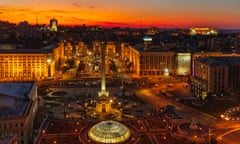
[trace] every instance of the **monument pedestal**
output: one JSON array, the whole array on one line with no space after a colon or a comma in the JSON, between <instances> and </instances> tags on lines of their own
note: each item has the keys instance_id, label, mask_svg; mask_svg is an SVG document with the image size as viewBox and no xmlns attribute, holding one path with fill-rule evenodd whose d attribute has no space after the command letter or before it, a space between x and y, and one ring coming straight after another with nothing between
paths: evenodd
<instances>
[{"instance_id":1,"label":"monument pedestal","mask_svg":"<svg viewBox=\"0 0 240 144\"><path fill-rule=\"evenodd\" d=\"M109 96L109 92L105 91L107 90L103 90L98 93L99 99L97 103L96 104L96 112L98 113L103 113L101 112L106 113L107 113L111 112L111 103L108 96Z\"/></svg>"},{"instance_id":2,"label":"monument pedestal","mask_svg":"<svg viewBox=\"0 0 240 144\"><path fill-rule=\"evenodd\" d=\"M111 112L111 103L108 101L109 102L105 101L101 101L101 100L97 102L96 105L96 112L99 113L107 113Z\"/></svg>"}]
</instances>

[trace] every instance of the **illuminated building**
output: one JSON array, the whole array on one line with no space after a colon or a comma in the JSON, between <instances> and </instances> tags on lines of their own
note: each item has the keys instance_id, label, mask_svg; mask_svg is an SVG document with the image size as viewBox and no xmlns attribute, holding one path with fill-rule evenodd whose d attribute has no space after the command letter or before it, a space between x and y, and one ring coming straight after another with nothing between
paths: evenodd
<instances>
[{"instance_id":1,"label":"illuminated building","mask_svg":"<svg viewBox=\"0 0 240 144\"><path fill-rule=\"evenodd\" d=\"M230 93L232 89L236 88L239 86L240 82L239 77L240 79L239 71L240 73L240 57L234 56L230 56L232 57L203 57L197 58L194 62L194 76L192 79L192 90L195 95L202 98L203 99L205 99L207 95L213 95L217 96L227 94L225 93Z\"/></svg>"},{"instance_id":2,"label":"illuminated building","mask_svg":"<svg viewBox=\"0 0 240 144\"><path fill-rule=\"evenodd\" d=\"M55 31L55 32L59 29L57 28L58 26L58 21L57 20L53 18L53 19L50 20L50 23L49 28L51 31Z\"/></svg>"},{"instance_id":3,"label":"illuminated building","mask_svg":"<svg viewBox=\"0 0 240 144\"><path fill-rule=\"evenodd\" d=\"M121 53L122 57L127 58L132 64L132 71L139 76L156 76L171 75L175 75L176 71L176 67L175 69L176 63L176 56L175 52L168 52L149 50L142 50L138 48L134 47L124 44L122 44L121 48Z\"/></svg>"},{"instance_id":4,"label":"illuminated building","mask_svg":"<svg viewBox=\"0 0 240 144\"><path fill-rule=\"evenodd\" d=\"M203 52L196 52L192 54L192 72L191 70L193 78L195 74L194 65L195 65L194 63L197 58L204 57L230 57L234 56L236 57L240 57L240 54L236 53L231 53L215 52L205 52L201 51Z\"/></svg>"},{"instance_id":5,"label":"illuminated building","mask_svg":"<svg viewBox=\"0 0 240 144\"><path fill-rule=\"evenodd\" d=\"M190 30L190 35L217 35L218 33L218 32L217 28L207 27L191 27Z\"/></svg>"},{"instance_id":6,"label":"illuminated building","mask_svg":"<svg viewBox=\"0 0 240 144\"><path fill-rule=\"evenodd\" d=\"M19 140L19 144L28 144L30 139L32 138L33 130L33 122L35 115L37 111L37 86L35 82L11 82L13 83L7 82L3 82L5 83L0 83L0 94L1 92L0 101L0 137L12 137L16 135L18 140Z\"/></svg>"},{"instance_id":7,"label":"illuminated building","mask_svg":"<svg viewBox=\"0 0 240 144\"><path fill-rule=\"evenodd\" d=\"M55 68L59 68L63 67L65 62L64 51L64 43L59 43L59 45L55 48L53 50L53 57L52 55L53 59L53 62L56 62L52 64L55 65ZM55 71L53 68L53 72ZM53 74L54 76L54 73Z\"/></svg>"},{"instance_id":8,"label":"illuminated building","mask_svg":"<svg viewBox=\"0 0 240 144\"><path fill-rule=\"evenodd\" d=\"M143 76L151 76L168 75L173 75L175 70L174 68L175 64L175 53L173 52L141 52L140 55L140 75Z\"/></svg>"},{"instance_id":9,"label":"illuminated building","mask_svg":"<svg viewBox=\"0 0 240 144\"><path fill-rule=\"evenodd\" d=\"M72 59L73 55L73 47L71 43L66 43L64 47L64 52L63 50L64 54L64 57L68 59Z\"/></svg>"},{"instance_id":10,"label":"illuminated building","mask_svg":"<svg viewBox=\"0 0 240 144\"><path fill-rule=\"evenodd\" d=\"M194 78L192 78L192 90L195 95L204 99L210 94L213 95L219 94L224 94L228 88L228 67L226 63L220 62L210 57L206 57L204 58L200 58L194 61L194 69L195 75L194 73Z\"/></svg>"},{"instance_id":11,"label":"illuminated building","mask_svg":"<svg viewBox=\"0 0 240 144\"><path fill-rule=\"evenodd\" d=\"M75 46L76 48L76 55L79 56L84 54L85 52L86 54L87 49L88 51L87 45L84 44L84 42L80 42Z\"/></svg>"},{"instance_id":12,"label":"illuminated building","mask_svg":"<svg viewBox=\"0 0 240 144\"><path fill-rule=\"evenodd\" d=\"M114 42L107 42L106 45L106 56L114 56L116 53L116 43ZM97 41L96 41L92 43L93 49L93 53L97 55L101 55L101 42Z\"/></svg>"},{"instance_id":13,"label":"illuminated building","mask_svg":"<svg viewBox=\"0 0 240 144\"><path fill-rule=\"evenodd\" d=\"M93 53L97 55L100 55L101 53L101 42L97 41L93 42L92 46L93 44Z\"/></svg>"},{"instance_id":14,"label":"illuminated building","mask_svg":"<svg viewBox=\"0 0 240 144\"><path fill-rule=\"evenodd\" d=\"M106 56L115 56L116 54L116 43L114 42L107 42L106 47Z\"/></svg>"},{"instance_id":15,"label":"illuminated building","mask_svg":"<svg viewBox=\"0 0 240 144\"><path fill-rule=\"evenodd\" d=\"M43 78L49 77L53 77L53 75L55 72L55 65L54 67L55 62L54 62L52 50L48 51L43 49L39 50L25 49L14 49L10 50L0 50L0 80L37 80Z\"/></svg>"},{"instance_id":16,"label":"illuminated building","mask_svg":"<svg viewBox=\"0 0 240 144\"><path fill-rule=\"evenodd\" d=\"M147 30L146 35L155 35L159 33L157 32L159 32L157 27L151 27Z\"/></svg>"},{"instance_id":17,"label":"illuminated building","mask_svg":"<svg viewBox=\"0 0 240 144\"><path fill-rule=\"evenodd\" d=\"M177 53L176 57L177 61L177 67L176 74L179 75L184 75L182 76L190 75L191 73L191 53Z\"/></svg>"}]
</instances>

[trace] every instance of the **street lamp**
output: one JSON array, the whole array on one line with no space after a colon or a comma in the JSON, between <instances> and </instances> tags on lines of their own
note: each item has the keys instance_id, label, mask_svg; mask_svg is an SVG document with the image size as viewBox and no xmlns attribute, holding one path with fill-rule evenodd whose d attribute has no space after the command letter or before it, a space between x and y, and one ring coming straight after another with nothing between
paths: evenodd
<instances>
[{"instance_id":1,"label":"street lamp","mask_svg":"<svg viewBox=\"0 0 240 144\"><path fill-rule=\"evenodd\" d=\"M47 59L48 69L48 77L51 77L51 64L50 66L51 62L51 58L49 58Z\"/></svg>"},{"instance_id":2,"label":"street lamp","mask_svg":"<svg viewBox=\"0 0 240 144\"><path fill-rule=\"evenodd\" d=\"M48 57L47 62L50 63L51 61L50 57L49 59Z\"/></svg>"},{"instance_id":3,"label":"street lamp","mask_svg":"<svg viewBox=\"0 0 240 144\"><path fill-rule=\"evenodd\" d=\"M164 70L164 75L167 76L169 75L169 70L170 69L166 68Z\"/></svg>"}]
</instances>

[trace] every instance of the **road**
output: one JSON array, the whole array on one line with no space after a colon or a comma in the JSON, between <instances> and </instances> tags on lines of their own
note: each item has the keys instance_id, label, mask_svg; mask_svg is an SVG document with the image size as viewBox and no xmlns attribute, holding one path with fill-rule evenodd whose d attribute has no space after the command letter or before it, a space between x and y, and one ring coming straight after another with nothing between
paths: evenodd
<instances>
[{"instance_id":1,"label":"road","mask_svg":"<svg viewBox=\"0 0 240 144\"><path fill-rule=\"evenodd\" d=\"M183 105L173 100L170 100L166 98L162 95L160 94L159 96L155 95L151 88L143 88L145 89L140 89L135 91L136 95L148 103L149 103L155 106L156 107L163 107L167 105L171 105L175 106L176 110L176 112L186 120L189 121L191 121L193 117L195 117L199 123L204 124L202 125L208 126L213 125L218 119L212 116L202 112L196 110L189 107Z\"/></svg>"}]
</instances>

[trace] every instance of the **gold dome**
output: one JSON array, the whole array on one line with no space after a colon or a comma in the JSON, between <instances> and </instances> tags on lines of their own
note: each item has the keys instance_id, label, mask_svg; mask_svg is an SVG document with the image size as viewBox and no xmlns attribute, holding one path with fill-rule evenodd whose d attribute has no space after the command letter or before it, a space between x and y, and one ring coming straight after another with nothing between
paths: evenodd
<instances>
[{"instance_id":1,"label":"gold dome","mask_svg":"<svg viewBox=\"0 0 240 144\"><path fill-rule=\"evenodd\" d=\"M101 143L119 143L127 141L131 135L130 132L130 130L124 125L116 121L109 120L107 121L102 121L96 124L92 127L90 129L88 133L88 135L93 141Z\"/></svg>"}]
</instances>

